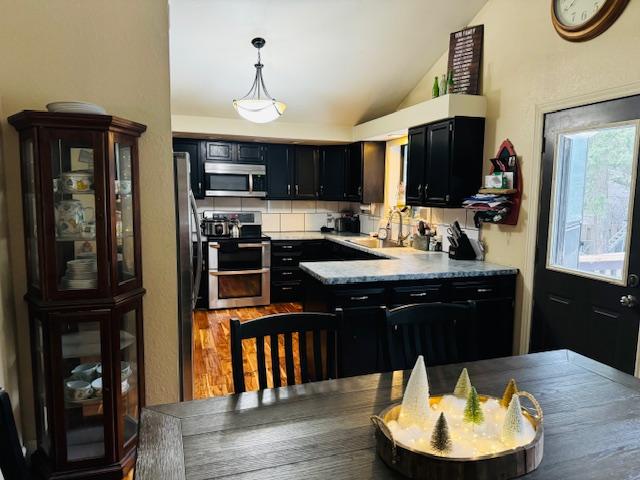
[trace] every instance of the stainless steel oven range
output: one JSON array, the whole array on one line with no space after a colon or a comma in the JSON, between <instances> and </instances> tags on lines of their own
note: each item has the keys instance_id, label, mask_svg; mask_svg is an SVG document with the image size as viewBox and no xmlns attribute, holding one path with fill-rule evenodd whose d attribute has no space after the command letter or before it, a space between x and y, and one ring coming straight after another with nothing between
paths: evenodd
<instances>
[{"instance_id":1,"label":"stainless steel oven range","mask_svg":"<svg viewBox=\"0 0 640 480\"><path fill-rule=\"evenodd\" d=\"M265 305L270 304L270 269L271 243L269 237L261 235L261 212L209 212L213 221L220 225L222 217L229 225L238 225L238 237L232 237L230 233L221 236L207 235L209 295L209 309L215 309ZM203 222L203 230L209 231L206 216ZM228 232L236 231L232 226L221 230Z\"/></svg>"}]
</instances>

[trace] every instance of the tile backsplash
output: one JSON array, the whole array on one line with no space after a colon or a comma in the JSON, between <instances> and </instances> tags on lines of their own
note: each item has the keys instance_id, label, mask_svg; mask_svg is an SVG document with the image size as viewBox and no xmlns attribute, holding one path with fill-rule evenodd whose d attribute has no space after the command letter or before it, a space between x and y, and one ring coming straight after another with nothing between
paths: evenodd
<instances>
[{"instance_id":1,"label":"tile backsplash","mask_svg":"<svg viewBox=\"0 0 640 480\"><path fill-rule=\"evenodd\" d=\"M205 210L232 211L262 211L263 232L319 231L322 226L333 226L333 219L339 217L342 211L347 210L360 213L361 233L368 234L376 231L387 223L387 215L382 204L375 204L366 212L360 212L361 205L356 203L306 200L264 200L252 198L212 197L196 201L199 211ZM415 233L419 221L423 220L443 236L443 250L448 252L447 226L457 220L470 238L479 239L481 231L475 227L473 220L473 212L469 212L464 209L414 208L403 216L404 233ZM397 238L399 228L398 217L394 216L392 227L392 238Z\"/></svg>"},{"instance_id":2,"label":"tile backsplash","mask_svg":"<svg viewBox=\"0 0 640 480\"><path fill-rule=\"evenodd\" d=\"M333 219L340 216L340 212L347 210L358 212L360 205L356 203L303 200L263 200L254 198L212 197L197 200L198 210L237 211L258 211L262 212L263 231L267 232L292 231L319 231L322 226L333 226Z\"/></svg>"}]
</instances>

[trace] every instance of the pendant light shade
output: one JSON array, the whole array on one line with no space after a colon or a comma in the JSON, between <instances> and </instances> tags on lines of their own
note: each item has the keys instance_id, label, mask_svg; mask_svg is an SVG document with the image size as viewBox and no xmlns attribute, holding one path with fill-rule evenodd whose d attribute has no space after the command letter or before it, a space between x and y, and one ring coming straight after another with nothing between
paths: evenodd
<instances>
[{"instance_id":1,"label":"pendant light shade","mask_svg":"<svg viewBox=\"0 0 640 480\"><path fill-rule=\"evenodd\" d=\"M261 62L260 49L265 45L265 40L261 38L254 38L251 43L254 47L258 49L258 61L255 65L256 71L254 81L250 90L245 96L239 99L233 100L233 106L240 116L254 123L266 123L277 119L283 114L286 108L285 104L271 97L265 86L262 74L263 65Z\"/></svg>"}]
</instances>

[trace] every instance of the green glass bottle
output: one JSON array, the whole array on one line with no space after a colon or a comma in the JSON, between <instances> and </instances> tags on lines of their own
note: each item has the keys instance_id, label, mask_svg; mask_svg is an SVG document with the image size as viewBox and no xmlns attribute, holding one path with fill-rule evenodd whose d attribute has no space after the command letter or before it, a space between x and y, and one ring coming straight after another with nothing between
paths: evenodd
<instances>
[{"instance_id":1,"label":"green glass bottle","mask_svg":"<svg viewBox=\"0 0 640 480\"><path fill-rule=\"evenodd\" d=\"M440 93L439 88L439 83L438 78L436 75L434 82L432 90L432 98L436 98L439 97Z\"/></svg>"},{"instance_id":2,"label":"green glass bottle","mask_svg":"<svg viewBox=\"0 0 640 480\"><path fill-rule=\"evenodd\" d=\"M453 93L454 83L453 75L453 71L450 71L448 75L447 86L447 90L449 94L452 94Z\"/></svg>"}]
</instances>

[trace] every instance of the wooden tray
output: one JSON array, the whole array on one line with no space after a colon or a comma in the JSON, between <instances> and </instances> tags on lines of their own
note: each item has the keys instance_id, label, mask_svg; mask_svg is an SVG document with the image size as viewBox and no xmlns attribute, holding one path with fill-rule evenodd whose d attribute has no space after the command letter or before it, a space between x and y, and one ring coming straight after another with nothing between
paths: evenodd
<instances>
[{"instance_id":1,"label":"wooden tray","mask_svg":"<svg viewBox=\"0 0 640 480\"><path fill-rule=\"evenodd\" d=\"M396 442L385 423L397 419L402 404L395 404L382 411L379 416L371 417L376 429L376 451L387 466L408 478L431 480L504 480L518 477L531 472L539 466L542 460L544 439L542 410L533 396L527 392L519 391L517 395L529 399L536 409L534 414L523 407L523 413L536 429L536 435L529 444L516 448L493 454L470 458L453 458L438 456L415 450ZM430 403L438 403L443 396L431 396ZM479 395L481 403L492 397L483 395Z\"/></svg>"}]
</instances>

